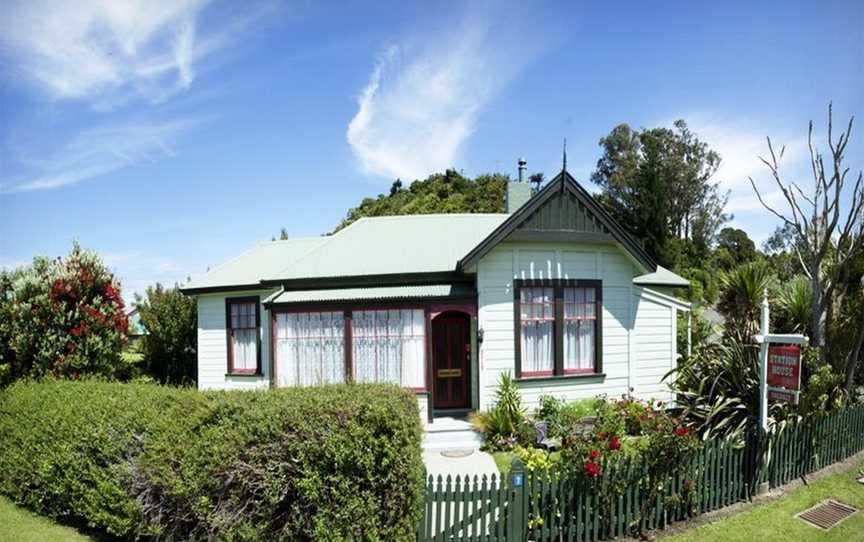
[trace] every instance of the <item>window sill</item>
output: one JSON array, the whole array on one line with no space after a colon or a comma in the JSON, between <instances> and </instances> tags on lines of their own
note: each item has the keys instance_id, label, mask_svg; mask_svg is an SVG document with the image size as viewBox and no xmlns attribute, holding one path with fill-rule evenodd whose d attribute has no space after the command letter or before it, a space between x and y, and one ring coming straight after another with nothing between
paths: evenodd
<instances>
[{"instance_id":1,"label":"window sill","mask_svg":"<svg viewBox=\"0 0 864 542\"><path fill-rule=\"evenodd\" d=\"M263 373L259 372L228 372L224 375L227 377L264 377Z\"/></svg>"},{"instance_id":2,"label":"window sill","mask_svg":"<svg viewBox=\"0 0 864 542\"><path fill-rule=\"evenodd\" d=\"M519 383L546 382L569 381L592 380L601 380L605 379L606 375L605 373L576 373L574 374L555 375L547 376L520 377L515 380Z\"/></svg>"}]
</instances>

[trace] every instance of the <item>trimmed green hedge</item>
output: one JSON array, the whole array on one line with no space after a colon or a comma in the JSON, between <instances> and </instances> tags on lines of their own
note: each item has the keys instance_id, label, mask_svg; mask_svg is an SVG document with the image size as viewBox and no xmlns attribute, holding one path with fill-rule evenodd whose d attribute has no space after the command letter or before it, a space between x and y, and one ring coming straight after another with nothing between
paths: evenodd
<instances>
[{"instance_id":1,"label":"trimmed green hedge","mask_svg":"<svg viewBox=\"0 0 864 542\"><path fill-rule=\"evenodd\" d=\"M419 517L422 487L421 428L415 396L394 386L354 385L255 392L204 392L153 385L95 382L44 381L18 383L0 393L0 492L37 512L125 539L140 537L172 540L412 540Z\"/></svg>"}]
</instances>

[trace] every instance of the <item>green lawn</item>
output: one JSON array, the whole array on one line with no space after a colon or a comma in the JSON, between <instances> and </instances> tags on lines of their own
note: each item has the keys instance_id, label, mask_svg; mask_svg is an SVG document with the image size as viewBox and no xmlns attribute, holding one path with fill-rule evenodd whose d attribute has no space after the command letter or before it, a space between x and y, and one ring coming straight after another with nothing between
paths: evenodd
<instances>
[{"instance_id":1,"label":"green lawn","mask_svg":"<svg viewBox=\"0 0 864 542\"><path fill-rule=\"evenodd\" d=\"M0 497L0 542L93 542L93 539L79 533L74 529L58 525L48 518L44 518L16 506L5 497Z\"/></svg>"},{"instance_id":2,"label":"green lawn","mask_svg":"<svg viewBox=\"0 0 864 542\"><path fill-rule=\"evenodd\" d=\"M855 468L814 481L808 486L798 488L790 494L772 502L763 504L743 513L676 535L663 539L664 542L734 542L738 541L781 542L832 541L847 542L864 540L864 511L860 511L826 533L799 520L794 515L826 499L831 498L864 510L864 485L859 484L856 479L864 465L863 461Z\"/></svg>"},{"instance_id":3,"label":"green lawn","mask_svg":"<svg viewBox=\"0 0 864 542\"><path fill-rule=\"evenodd\" d=\"M499 452L492 452L493 458L499 471L503 477L507 476L509 473L513 459L515 458L515 454L511 452L497 451Z\"/></svg>"}]
</instances>

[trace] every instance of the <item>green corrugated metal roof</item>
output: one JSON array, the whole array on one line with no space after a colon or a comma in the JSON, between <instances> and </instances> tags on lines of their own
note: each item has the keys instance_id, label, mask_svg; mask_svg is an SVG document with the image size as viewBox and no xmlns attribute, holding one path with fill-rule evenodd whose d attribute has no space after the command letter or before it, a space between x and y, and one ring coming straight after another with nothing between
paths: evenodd
<instances>
[{"instance_id":1,"label":"green corrugated metal roof","mask_svg":"<svg viewBox=\"0 0 864 542\"><path fill-rule=\"evenodd\" d=\"M261 243L185 285L181 289L190 290L257 285L264 280L316 279L389 274L447 272L456 270L457 261L507 218L507 214L433 214L362 218L332 236L327 236Z\"/></svg>"},{"instance_id":2,"label":"green corrugated metal roof","mask_svg":"<svg viewBox=\"0 0 864 542\"><path fill-rule=\"evenodd\" d=\"M327 241L328 237L314 237L259 243L236 257L212 269L202 276L193 280L187 284L183 285L182 289L214 288L247 285L257 285L261 280L266 278L290 265Z\"/></svg>"},{"instance_id":3,"label":"green corrugated metal roof","mask_svg":"<svg viewBox=\"0 0 864 542\"><path fill-rule=\"evenodd\" d=\"M401 299L453 297L462 297L474 295L474 290L470 285L434 284L432 285L385 287L357 288L293 291L281 292L272 296L265 303L339 302L347 301Z\"/></svg>"},{"instance_id":4,"label":"green corrugated metal roof","mask_svg":"<svg viewBox=\"0 0 864 542\"><path fill-rule=\"evenodd\" d=\"M332 236L323 244L298 261L286 266L266 279L282 280L390 274L443 272L454 271L458 261L509 216L504 214L434 214L363 218Z\"/></svg>"},{"instance_id":5,"label":"green corrugated metal roof","mask_svg":"<svg viewBox=\"0 0 864 542\"><path fill-rule=\"evenodd\" d=\"M459 260L471 251L510 216L505 214L432 214L363 218L331 236L262 243L183 286L182 290L190 290L246 286L255 287L262 281L279 280L337 278L342 277L447 272L454 271ZM689 284L685 279L659 266L657 272L638 277L634 280L637 284L656 285L685 286Z\"/></svg>"}]
</instances>

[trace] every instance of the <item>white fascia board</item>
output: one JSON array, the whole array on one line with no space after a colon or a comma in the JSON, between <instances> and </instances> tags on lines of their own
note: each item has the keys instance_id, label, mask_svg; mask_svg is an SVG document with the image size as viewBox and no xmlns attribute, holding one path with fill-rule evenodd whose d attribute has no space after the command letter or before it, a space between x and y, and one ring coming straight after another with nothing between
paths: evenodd
<instances>
[{"instance_id":1,"label":"white fascia board","mask_svg":"<svg viewBox=\"0 0 864 542\"><path fill-rule=\"evenodd\" d=\"M659 292L649 289L649 288L637 286L640 291L640 295L654 302L685 312L690 312L692 309L691 304Z\"/></svg>"}]
</instances>

